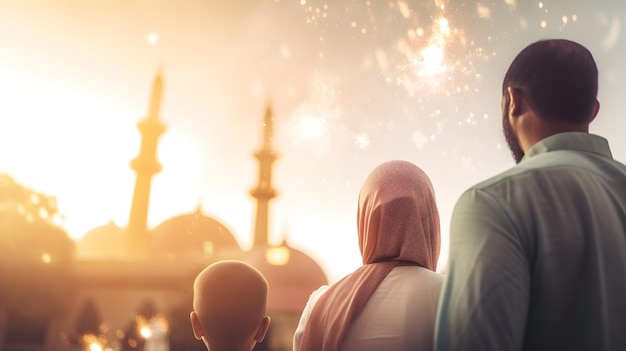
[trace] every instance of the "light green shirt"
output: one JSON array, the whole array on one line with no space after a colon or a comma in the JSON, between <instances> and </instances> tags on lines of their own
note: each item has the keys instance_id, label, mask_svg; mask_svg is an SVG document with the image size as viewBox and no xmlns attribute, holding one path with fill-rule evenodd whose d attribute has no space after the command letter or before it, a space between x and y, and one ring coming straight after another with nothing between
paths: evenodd
<instances>
[{"instance_id":1,"label":"light green shirt","mask_svg":"<svg viewBox=\"0 0 626 351\"><path fill-rule=\"evenodd\" d=\"M585 133L563 133L548 137L533 146L518 165L467 190L458 201L454 210L450 230L450 256L439 307L435 338L437 350L626 350L626 166L613 160L607 141L603 138Z\"/></svg>"}]
</instances>

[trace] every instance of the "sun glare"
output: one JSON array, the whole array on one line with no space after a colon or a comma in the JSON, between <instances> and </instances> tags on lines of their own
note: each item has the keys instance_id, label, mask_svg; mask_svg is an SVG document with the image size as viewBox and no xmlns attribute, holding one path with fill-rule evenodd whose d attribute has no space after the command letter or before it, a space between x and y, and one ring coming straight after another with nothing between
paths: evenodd
<instances>
[{"instance_id":1,"label":"sun glare","mask_svg":"<svg viewBox=\"0 0 626 351\"><path fill-rule=\"evenodd\" d=\"M126 221L128 209L120 205L120 199L127 199L129 191L125 182L128 168L124 168L138 148L138 134L133 123L128 121L128 109L114 98L98 95L97 91L69 86L62 82L46 81L20 71L3 71L1 66L0 71L6 81L0 88L0 93L6 98L3 103L3 113L12 117L10 132L0 130L0 150L12 150L17 145L26 145L15 152L2 153L3 166L28 187L58 197L58 207L61 214L73 214L62 220L58 217L53 217L54 222L63 226L71 237L78 238L90 229L105 223L112 218L119 219L116 211L123 212L121 220ZM93 181L105 176L106 186L92 186L86 191ZM97 198L90 210L83 204L91 198ZM25 144L25 136L36 142L31 145ZM30 100L31 96L37 96L37 104ZM3 89L10 85L13 89ZM79 178L81 186L76 186ZM115 142L111 142L114 135ZM44 177L37 176L44 173Z\"/></svg>"},{"instance_id":2,"label":"sun glare","mask_svg":"<svg viewBox=\"0 0 626 351\"><path fill-rule=\"evenodd\" d=\"M296 127L298 139L305 141L321 137L327 133L328 129L325 118L313 115L314 114L303 114L296 117Z\"/></svg>"}]
</instances>

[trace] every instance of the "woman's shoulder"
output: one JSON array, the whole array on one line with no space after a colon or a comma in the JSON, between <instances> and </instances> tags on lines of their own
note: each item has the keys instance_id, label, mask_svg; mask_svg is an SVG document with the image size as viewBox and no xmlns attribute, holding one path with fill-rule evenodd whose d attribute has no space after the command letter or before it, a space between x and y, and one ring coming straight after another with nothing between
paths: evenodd
<instances>
[{"instance_id":1,"label":"woman's shoulder","mask_svg":"<svg viewBox=\"0 0 626 351\"><path fill-rule=\"evenodd\" d=\"M316 299L320 297L322 295L328 290L330 286L328 285L323 285L311 293L310 299Z\"/></svg>"},{"instance_id":2,"label":"woman's shoulder","mask_svg":"<svg viewBox=\"0 0 626 351\"><path fill-rule=\"evenodd\" d=\"M435 272L431 270L418 265L402 265L394 268L390 273L391 274L404 277L412 277L418 279L429 279L435 281L443 281L444 277L442 274Z\"/></svg>"},{"instance_id":3,"label":"woman's shoulder","mask_svg":"<svg viewBox=\"0 0 626 351\"><path fill-rule=\"evenodd\" d=\"M328 290L330 286L328 285L322 285L317 289L313 291L309 297L307 304L310 308L315 305L321 296Z\"/></svg>"},{"instance_id":4,"label":"woman's shoulder","mask_svg":"<svg viewBox=\"0 0 626 351\"><path fill-rule=\"evenodd\" d=\"M444 276L438 273L420 266L399 266L394 268L384 280L385 285L398 286L403 286L410 290L419 289L417 290L422 290L426 288L431 289L440 290L444 280Z\"/></svg>"}]
</instances>

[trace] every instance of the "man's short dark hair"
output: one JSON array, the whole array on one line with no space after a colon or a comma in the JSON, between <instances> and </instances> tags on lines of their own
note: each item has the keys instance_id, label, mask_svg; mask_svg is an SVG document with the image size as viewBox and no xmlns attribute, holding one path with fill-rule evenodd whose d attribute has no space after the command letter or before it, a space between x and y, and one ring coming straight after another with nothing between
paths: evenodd
<instances>
[{"instance_id":1,"label":"man's short dark hair","mask_svg":"<svg viewBox=\"0 0 626 351\"><path fill-rule=\"evenodd\" d=\"M589 123L592 119L598 88L598 72L596 64L590 51L583 46L573 41L561 39L549 39L535 42L524 49L517 55L511 64L504 78L503 85L503 96L509 86L517 90L522 95L537 114L543 119L574 123Z\"/></svg>"}]
</instances>

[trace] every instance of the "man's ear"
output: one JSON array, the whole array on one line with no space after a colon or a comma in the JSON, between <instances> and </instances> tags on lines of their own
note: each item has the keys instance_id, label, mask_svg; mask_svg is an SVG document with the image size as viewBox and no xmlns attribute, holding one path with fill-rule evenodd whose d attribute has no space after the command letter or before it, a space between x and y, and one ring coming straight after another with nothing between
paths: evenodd
<instances>
[{"instance_id":1,"label":"man's ear","mask_svg":"<svg viewBox=\"0 0 626 351\"><path fill-rule=\"evenodd\" d=\"M600 108L600 104L598 100L596 99L594 107L593 113L589 122L589 123L595 119L598 113Z\"/></svg>"},{"instance_id":2,"label":"man's ear","mask_svg":"<svg viewBox=\"0 0 626 351\"><path fill-rule=\"evenodd\" d=\"M519 116L522 112L522 100L523 98L519 92L514 88L509 86L507 89L507 93L509 96L508 102L509 102L509 117L515 117Z\"/></svg>"},{"instance_id":3,"label":"man's ear","mask_svg":"<svg viewBox=\"0 0 626 351\"><path fill-rule=\"evenodd\" d=\"M262 342L268 330L270 323L270 318L269 316L265 316L260 323L254 338L256 342Z\"/></svg>"},{"instance_id":4,"label":"man's ear","mask_svg":"<svg viewBox=\"0 0 626 351\"><path fill-rule=\"evenodd\" d=\"M190 319L193 332L194 335L196 339L201 340L201 339L204 335L204 334L199 318L196 313L193 310L190 314Z\"/></svg>"}]
</instances>

